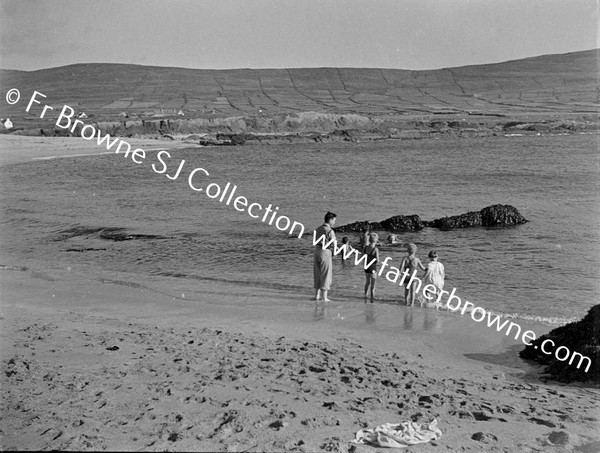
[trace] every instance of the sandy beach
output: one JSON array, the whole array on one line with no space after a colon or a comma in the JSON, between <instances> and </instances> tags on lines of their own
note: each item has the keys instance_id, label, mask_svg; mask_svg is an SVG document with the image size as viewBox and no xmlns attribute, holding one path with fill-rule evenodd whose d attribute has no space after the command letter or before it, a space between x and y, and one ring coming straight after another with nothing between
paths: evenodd
<instances>
[{"instance_id":1,"label":"sandy beach","mask_svg":"<svg viewBox=\"0 0 600 453\"><path fill-rule=\"evenodd\" d=\"M384 336L351 336L342 327L299 319L295 311L274 313L264 309L270 299L287 297L276 291L265 293L262 289L206 287L207 297L203 303L172 298L141 288L129 288L114 283L84 282L58 275L37 275L34 271L3 269L2 274L2 449L201 451L372 451L372 447L350 444L357 430L389 422L414 421L421 423L436 417L443 436L435 442L411 447L410 451L597 451L598 405L600 398L598 390L522 381L513 376L519 370L449 354L422 345L419 336L407 331L400 345L386 342ZM235 308L227 300L244 297L248 308ZM443 335L452 343L455 332L448 330ZM168 314L164 313L166 299L170 299Z\"/></svg>"},{"instance_id":2,"label":"sandy beach","mask_svg":"<svg viewBox=\"0 0 600 453\"><path fill-rule=\"evenodd\" d=\"M107 152L105 148L98 146L96 141L87 141L77 137L60 138L54 137L34 137L14 135L0 135L0 165L4 165L31 161L102 154L106 153L115 154L111 151ZM129 138L125 139L132 147L140 147L148 151L189 147L193 148L194 144L180 140Z\"/></svg>"}]
</instances>

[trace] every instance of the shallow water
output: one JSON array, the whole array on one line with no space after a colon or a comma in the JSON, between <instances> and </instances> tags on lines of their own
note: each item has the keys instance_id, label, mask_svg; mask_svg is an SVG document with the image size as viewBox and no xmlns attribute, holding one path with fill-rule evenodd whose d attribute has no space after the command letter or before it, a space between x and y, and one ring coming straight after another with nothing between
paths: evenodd
<instances>
[{"instance_id":1,"label":"shallow water","mask_svg":"<svg viewBox=\"0 0 600 453\"><path fill-rule=\"evenodd\" d=\"M165 174L155 172L163 167L151 151L140 166L120 155L63 158L3 166L1 174L2 208L2 243L0 251L4 265L26 266L40 271L70 269L134 284L151 282L166 293L194 298L203 279L279 289L308 296L312 293L312 229L320 224L327 209L338 213L338 225L367 219L375 222L397 214L417 214L425 220L477 210L495 203L512 204L531 222L509 229L474 229L446 232L433 229L399 235L400 241L416 243L424 263L428 250L437 249L446 268L446 290L456 286L458 296L495 312L558 323L582 316L597 300L599 285L600 229L598 136L592 135L412 141L200 148L172 152ZM290 235L190 188L187 177L194 168L205 168L210 176L198 171L192 182L199 188L215 182L223 189L228 182L250 201L279 207L278 213L303 224L307 231L301 240ZM364 275L361 269L336 260L333 292L340 303L361 300ZM378 289L382 302L392 304L400 299L401 289L381 278ZM398 265L405 252L399 248L383 248L380 254ZM182 158L185 162L180 176L173 181L164 174L174 175Z\"/></svg>"}]
</instances>

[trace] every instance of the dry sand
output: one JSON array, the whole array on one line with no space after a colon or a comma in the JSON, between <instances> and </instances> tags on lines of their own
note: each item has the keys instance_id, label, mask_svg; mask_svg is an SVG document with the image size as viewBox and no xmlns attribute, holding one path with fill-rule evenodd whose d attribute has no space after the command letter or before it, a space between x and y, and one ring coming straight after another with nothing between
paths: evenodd
<instances>
[{"instance_id":1,"label":"dry sand","mask_svg":"<svg viewBox=\"0 0 600 453\"><path fill-rule=\"evenodd\" d=\"M194 302L147 287L96 280L59 269L39 270L5 267L0 270L1 306L1 445L2 449L40 450L261 451L376 451L371 447L350 444L357 430L389 422L437 420L444 436L433 443L410 447L408 451L491 451L524 452L599 451L600 392L596 389L519 380L517 369L465 358L463 351L484 351L485 337L468 329L475 323L447 322L438 333L397 329L391 342L389 332L354 328L351 322L336 322L332 304L327 307L309 302L310 288L303 294L213 282L198 282L204 296ZM20 138L23 149L12 161L49 156L32 138ZM387 307L353 305L355 310L371 310L375 324ZM416 311L414 325L422 324L422 311Z\"/></svg>"}]
</instances>

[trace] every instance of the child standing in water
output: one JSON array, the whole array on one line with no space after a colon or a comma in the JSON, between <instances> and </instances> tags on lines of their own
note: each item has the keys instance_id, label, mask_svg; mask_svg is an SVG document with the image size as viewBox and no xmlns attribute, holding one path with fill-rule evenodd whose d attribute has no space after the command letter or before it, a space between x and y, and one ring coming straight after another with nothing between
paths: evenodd
<instances>
[{"instance_id":1,"label":"child standing in water","mask_svg":"<svg viewBox=\"0 0 600 453\"><path fill-rule=\"evenodd\" d=\"M342 237L342 246L345 246L345 251L344 251L340 254L342 265L343 266L345 266L347 259L346 257L351 255L349 254L354 250L349 241L347 236Z\"/></svg>"},{"instance_id":2,"label":"child standing in water","mask_svg":"<svg viewBox=\"0 0 600 453\"><path fill-rule=\"evenodd\" d=\"M378 236L375 232L366 237L368 242L363 251L366 256L367 254L367 263L373 263L365 270L366 280L364 291L364 301L367 302L367 298L370 290L370 302L374 304L374 296L377 273L377 264L379 260L379 251L377 247L378 240Z\"/></svg>"},{"instance_id":3,"label":"child standing in water","mask_svg":"<svg viewBox=\"0 0 600 453\"><path fill-rule=\"evenodd\" d=\"M411 284L411 278L420 269L424 271L427 270L422 263L420 259L416 257L417 246L413 243L407 244L407 252L408 256L403 259L401 267L401 273L404 273L406 269L408 272L405 285L405 305L414 305L417 291L419 290L420 282L414 278Z\"/></svg>"},{"instance_id":4,"label":"child standing in water","mask_svg":"<svg viewBox=\"0 0 600 453\"><path fill-rule=\"evenodd\" d=\"M359 242L360 246L364 248L365 247L369 244L370 241L369 234L368 230L365 228L361 228L361 234L359 240Z\"/></svg>"},{"instance_id":5,"label":"child standing in water","mask_svg":"<svg viewBox=\"0 0 600 453\"><path fill-rule=\"evenodd\" d=\"M438 254L436 250L431 250L428 255L430 261L428 265L426 273L424 277L425 282L423 283L426 285L430 284L436 287L436 296L443 289L445 276L445 272L443 264L440 262L438 262ZM435 309L439 309L439 304L437 304Z\"/></svg>"}]
</instances>

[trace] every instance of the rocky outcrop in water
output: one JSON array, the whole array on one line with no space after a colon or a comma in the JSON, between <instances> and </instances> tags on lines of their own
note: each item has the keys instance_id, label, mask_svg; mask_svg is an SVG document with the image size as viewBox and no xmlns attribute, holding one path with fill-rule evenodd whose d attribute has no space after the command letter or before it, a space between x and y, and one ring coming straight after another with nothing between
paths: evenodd
<instances>
[{"instance_id":1,"label":"rocky outcrop in water","mask_svg":"<svg viewBox=\"0 0 600 453\"><path fill-rule=\"evenodd\" d=\"M427 225L420 219L418 215L414 215L404 216L400 215L392 217L380 222L359 221L336 228L335 229L336 232L349 232L360 233L363 229L375 231L417 231L421 230Z\"/></svg>"},{"instance_id":2,"label":"rocky outcrop in water","mask_svg":"<svg viewBox=\"0 0 600 453\"><path fill-rule=\"evenodd\" d=\"M455 216L441 218L428 222L428 226L440 229L441 230L449 230L459 228L464 228L482 226L482 222L481 211L471 212Z\"/></svg>"},{"instance_id":3,"label":"rocky outcrop in water","mask_svg":"<svg viewBox=\"0 0 600 453\"><path fill-rule=\"evenodd\" d=\"M519 212L516 208L510 205L504 205L498 204L484 208L477 212L470 212L456 216L440 218L427 223L426 225L443 230L447 230L460 228L479 227L513 226L528 222Z\"/></svg>"},{"instance_id":4,"label":"rocky outcrop in water","mask_svg":"<svg viewBox=\"0 0 600 453\"><path fill-rule=\"evenodd\" d=\"M497 204L484 208L480 211L482 219L482 226L486 227L503 226L512 226L522 224L528 222L520 213L516 208L510 205L505 205Z\"/></svg>"},{"instance_id":5,"label":"rocky outcrop in water","mask_svg":"<svg viewBox=\"0 0 600 453\"><path fill-rule=\"evenodd\" d=\"M448 230L460 228L481 227L502 227L519 225L528 222L514 206L497 204L489 206L477 212L470 212L455 216L442 218L431 221L422 221L418 215L401 216L403 215L395 216L379 222L359 221L336 228L335 232L351 232L358 233L363 229L379 231L402 232L410 232L419 231L426 227L438 228L442 230Z\"/></svg>"},{"instance_id":6,"label":"rocky outcrop in water","mask_svg":"<svg viewBox=\"0 0 600 453\"><path fill-rule=\"evenodd\" d=\"M420 219L418 215L414 215L404 216L400 215L389 218L385 220L380 223L381 229L391 231L417 231L422 230L426 226L424 222Z\"/></svg>"},{"instance_id":7,"label":"rocky outcrop in water","mask_svg":"<svg viewBox=\"0 0 600 453\"><path fill-rule=\"evenodd\" d=\"M553 379L564 382L579 381L586 382L591 381L600 382L600 305L595 305L582 320L554 329L547 334L542 336L534 341L519 353L522 358L535 361L546 366L544 371ZM562 361L557 359L554 354L561 345L569 349L570 355L563 349L557 352L560 358L567 357ZM546 339L552 340L555 344L547 343L544 347L545 351L551 353L546 355L542 349L542 345ZM586 358L582 360L582 356L591 359L591 365ZM577 353L582 355L573 355Z\"/></svg>"}]
</instances>

